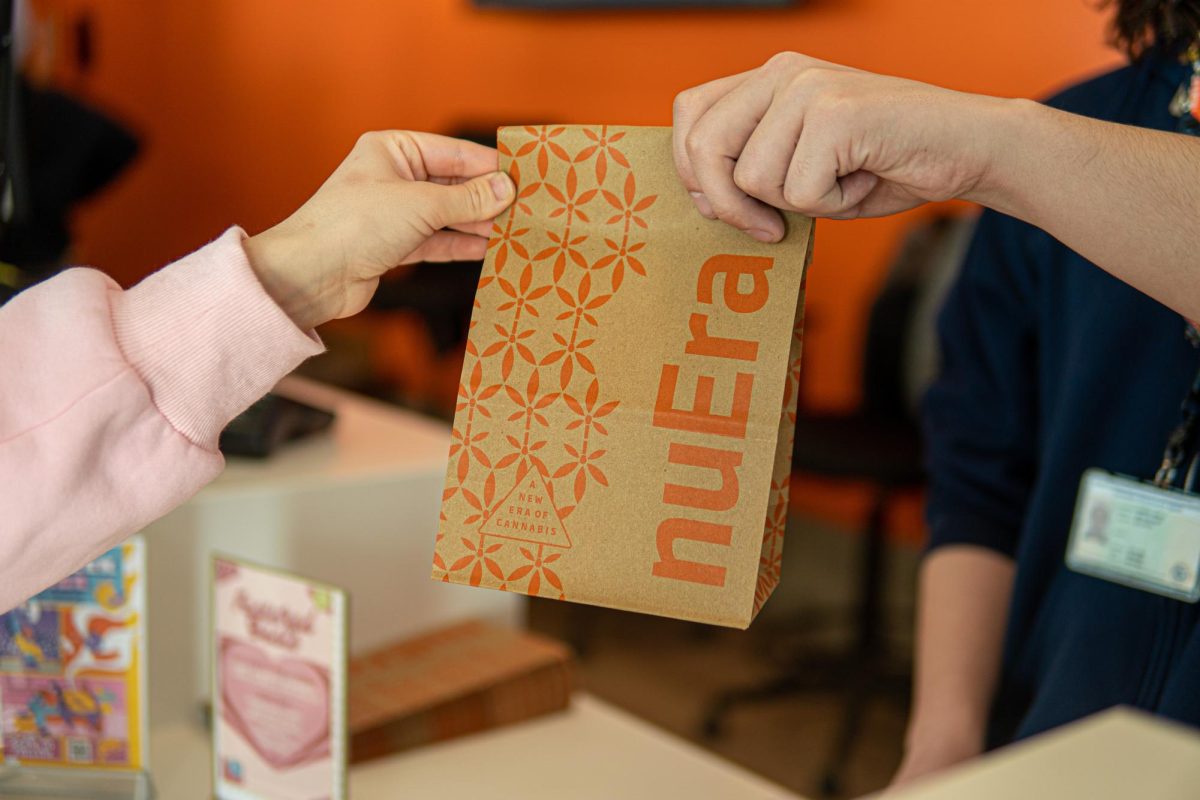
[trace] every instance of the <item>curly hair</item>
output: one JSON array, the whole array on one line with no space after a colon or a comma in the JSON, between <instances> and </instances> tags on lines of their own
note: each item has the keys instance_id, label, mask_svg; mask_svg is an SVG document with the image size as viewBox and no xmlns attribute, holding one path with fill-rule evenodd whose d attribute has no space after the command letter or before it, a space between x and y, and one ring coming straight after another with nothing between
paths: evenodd
<instances>
[{"instance_id":1,"label":"curly hair","mask_svg":"<svg viewBox=\"0 0 1200 800\"><path fill-rule=\"evenodd\" d=\"M1116 14L1112 24L1112 39L1114 44L1122 49L1132 58L1137 59L1153 46L1169 56L1180 56L1200 38L1200 0L1103 0L1103 6L1116 6Z\"/></svg>"}]
</instances>

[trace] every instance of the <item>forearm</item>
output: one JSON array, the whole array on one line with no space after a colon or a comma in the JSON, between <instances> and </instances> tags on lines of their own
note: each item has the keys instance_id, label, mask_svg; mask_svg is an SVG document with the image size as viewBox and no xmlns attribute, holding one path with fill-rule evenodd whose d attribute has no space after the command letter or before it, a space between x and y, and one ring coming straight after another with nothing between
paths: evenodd
<instances>
[{"instance_id":1,"label":"forearm","mask_svg":"<svg viewBox=\"0 0 1200 800\"><path fill-rule=\"evenodd\" d=\"M926 202L958 198L972 200L1038 226L1124 281L1191 318L1200 318L1200 291L1188 289L1198 281L1195 253L1200 251L1200 226L1194 221L1200 205L1200 139L1092 120L1030 102L962 93L909 80L872 74L793 53L780 53L759 68L687 90L676 99L674 154L680 177L702 215L723 220L765 241L776 241L783 233L782 219L771 208L842 219L896 214Z\"/></svg>"},{"instance_id":2,"label":"forearm","mask_svg":"<svg viewBox=\"0 0 1200 800\"><path fill-rule=\"evenodd\" d=\"M1200 319L1200 223L1200 138L1097 121L1027 101L1013 100L993 105L994 113L982 116L977 131L989 141L988 167L968 198L1040 227L1110 273L1189 318Z\"/></svg>"},{"instance_id":3,"label":"forearm","mask_svg":"<svg viewBox=\"0 0 1200 800\"><path fill-rule=\"evenodd\" d=\"M908 733L908 749L962 747L965 753L982 749L984 731L999 672L1003 639L1014 572L1013 561L1002 554L977 546L953 545L940 548L927 557L921 569L919 592L913 710Z\"/></svg>"},{"instance_id":4,"label":"forearm","mask_svg":"<svg viewBox=\"0 0 1200 800\"><path fill-rule=\"evenodd\" d=\"M125 293L99 272L75 269L28 290L0 310L0 557L0 612L60 579L193 494L219 472L223 463L216 444L222 427L306 357L320 351L320 343L295 326L259 286L241 249L239 232L231 231L218 241L159 272Z\"/></svg>"},{"instance_id":5,"label":"forearm","mask_svg":"<svg viewBox=\"0 0 1200 800\"><path fill-rule=\"evenodd\" d=\"M392 131L365 134L337 170L296 214L250 241L237 229L125 292L95 270L73 270L25 293L0 310L0 612L78 568L129 533L179 504L221 470L218 437L224 426L306 358L323 349L311 328L325 321L356 313L367 305L381 276L400 263L482 259L493 220L516 195L512 180L499 172L496 150L432 134Z\"/></svg>"},{"instance_id":6,"label":"forearm","mask_svg":"<svg viewBox=\"0 0 1200 800\"><path fill-rule=\"evenodd\" d=\"M7 440L0 436L0 508L4 513L0 532L0 613L9 609L76 570L191 496L219 473L224 462L217 452L200 448L173 429L154 406L141 380L130 369L119 370L48 420Z\"/></svg>"}]
</instances>

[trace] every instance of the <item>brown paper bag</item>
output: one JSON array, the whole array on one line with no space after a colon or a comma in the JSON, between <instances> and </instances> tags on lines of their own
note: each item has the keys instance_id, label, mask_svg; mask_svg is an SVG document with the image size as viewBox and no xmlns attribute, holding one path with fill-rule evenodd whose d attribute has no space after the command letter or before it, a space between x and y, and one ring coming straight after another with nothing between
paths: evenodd
<instances>
[{"instance_id":1,"label":"brown paper bag","mask_svg":"<svg viewBox=\"0 0 1200 800\"><path fill-rule=\"evenodd\" d=\"M518 200L496 223L480 281L459 394L433 569L434 579L745 628L779 581L800 362L804 278L812 242L812 220L789 214L785 241L769 246L697 213L672 166L670 128L595 126L503 127L498 138L502 164L518 184Z\"/></svg>"}]
</instances>

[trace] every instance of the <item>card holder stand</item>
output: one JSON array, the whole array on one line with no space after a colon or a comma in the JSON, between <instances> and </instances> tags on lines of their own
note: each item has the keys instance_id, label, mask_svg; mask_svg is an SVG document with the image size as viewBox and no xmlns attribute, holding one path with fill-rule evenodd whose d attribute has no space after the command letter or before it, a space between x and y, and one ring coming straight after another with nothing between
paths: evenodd
<instances>
[{"instance_id":1,"label":"card holder stand","mask_svg":"<svg viewBox=\"0 0 1200 800\"><path fill-rule=\"evenodd\" d=\"M0 764L0 795L7 800L134 800L153 800L155 794L149 774L145 771L123 772Z\"/></svg>"}]
</instances>

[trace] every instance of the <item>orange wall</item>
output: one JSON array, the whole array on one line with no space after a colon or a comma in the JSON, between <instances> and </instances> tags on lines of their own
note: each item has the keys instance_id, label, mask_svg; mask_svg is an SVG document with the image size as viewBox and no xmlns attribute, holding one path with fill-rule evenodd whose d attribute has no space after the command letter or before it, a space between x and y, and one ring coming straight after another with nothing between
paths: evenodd
<instances>
[{"instance_id":1,"label":"orange wall","mask_svg":"<svg viewBox=\"0 0 1200 800\"><path fill-rule=\"evenodd\" d=\"M387 127L446 130L468 123L553 121L668 124L672 95L689 85L756 65L784 48L963 89L1010 95L1036 95L1117 59L1104 45L1104 19L1094 0L814 0L795 10L758 12L546 13L478 11L466 0L36 0L35 7L62 20L88 8L96 23L96 67L88 76L61 75L60 80L130 122L146 138L145 156L127 178L78 216L78 257L128 282L236 223L255 232L287 214L314 189L363 130ZM843 406L857 397L861 320L904 219L821 224L810 286L805 391L815 406Z\"/></svg>"}]
</instances>

